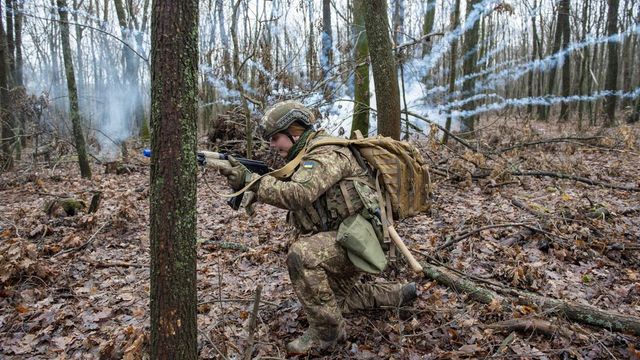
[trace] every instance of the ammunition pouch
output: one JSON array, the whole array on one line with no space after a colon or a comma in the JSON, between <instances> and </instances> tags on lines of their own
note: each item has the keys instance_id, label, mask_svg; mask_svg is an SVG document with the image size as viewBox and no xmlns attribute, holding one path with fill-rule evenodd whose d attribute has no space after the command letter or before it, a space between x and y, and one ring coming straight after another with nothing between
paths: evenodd
<instances>
[{"instance_id":1,"label":"ammunition pouch","mask_svg":"<svg viewBox=\"0 0 640 360\"><path fill-rule=\"evenodd\" d=\"M378 236L373 226L370 221L360 214L355 214L345 219L340 225L337 234L337 242L347 250L347 255L354 266L366 272L373 273L379 273L383 271L387 264L387 260L379 241Z\"/></svg>"}]
</instances>

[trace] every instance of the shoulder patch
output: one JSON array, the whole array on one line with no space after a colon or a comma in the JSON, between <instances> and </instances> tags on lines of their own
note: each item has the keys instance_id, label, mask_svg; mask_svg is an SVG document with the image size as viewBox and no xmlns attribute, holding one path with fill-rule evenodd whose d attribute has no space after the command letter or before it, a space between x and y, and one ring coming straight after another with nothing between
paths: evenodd
<instances>
[{"instance_id":1,"label":"shoulder patch","mask_svg":"<svg viewBox=\"0 0 640 360\"><path fill-rule=\"evenodd\" d=\"M315 162L313 161L304 161L302 165L303 168L306 169L311 169L315 166Z\"/></svg>"}]
</instances>

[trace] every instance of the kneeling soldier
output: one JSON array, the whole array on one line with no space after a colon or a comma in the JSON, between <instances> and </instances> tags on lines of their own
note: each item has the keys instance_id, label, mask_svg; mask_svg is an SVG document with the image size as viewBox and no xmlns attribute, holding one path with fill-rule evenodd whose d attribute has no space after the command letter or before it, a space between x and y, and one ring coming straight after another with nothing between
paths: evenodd
<instances>
[{"instance_id":1,"label":"kneeling soldier","mask_svg":"<svg viewBox=\"0 0 640 360\"><path fill-rule=\"evenodd\" d=\"M376 216L378 200L371 176L348 147L333 145L312 146L316 142L332 138L323 131L313 131L314 114L299 102L287 101L275 105L266 112L262 120L265 138L280 155L290 161L303 154L293 174L283 181L271 176L265 176L251 186L257 201L289 210L287 221L297 229L296 239L288 249L287 265L293 288L307 315L310 327L304 334L287 345L289 354L305 354L314 349L322 351L330 350L336 343L344 340L346 336L342 313L351 310L371 309L383 306L397 306L409 303L416 298L416 284L384 283L363 284L358 281L363 271L374 273L381 272L386 264L378 220ZM232 188L239 189L259 177L231 158L232 168L220 171L227 177Z\"/></svg>"}]
</instances>

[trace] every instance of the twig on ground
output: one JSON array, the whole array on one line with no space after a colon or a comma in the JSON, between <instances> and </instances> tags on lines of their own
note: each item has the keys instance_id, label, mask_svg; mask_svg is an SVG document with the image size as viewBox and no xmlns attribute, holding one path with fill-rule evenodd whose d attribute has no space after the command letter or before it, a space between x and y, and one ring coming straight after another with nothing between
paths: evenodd
<instances>
[{"instance_id":1,"label":"twig on ground","mask_svg":"<svg viewBox=\"0 0 640 360\"><path fill-rule=\"evenodd\" d=\"M94 260L86 260L86 262L90 264L99 268L118 267L130 267L143 268L147 268L150 266L147 264L143 264L133 263L121 261L112 261L102 262Z\"/></svg>"},{"instance_id":2,"label":"twig on ground","mask_svg":"<svg viewBox=\"0 0 640 360\"><path fill-rule=\"evenodd\" d=\"M504 148L494 151L494 153L499 154L518 148L532 146L544 144L577 141L588 141L603 138L602 136L594 136L592 137L567 137L547 139L543 140L525 143L518 144Z\"/></svg>"},{"instance_id":3,"label":"twig on ground","mask_svg":"<svg viewBox=\"0 0 640 360\"><path fill-rule=\"evenodd\" d=\"M98 229L86 242L81 245L76 247L63 250L51 256L53 258L66 254L76 252L85 248L89 246L96 239L96 235L106 226L111 223L108 221L98 228Z\"/></svg>"},{"instance_id":4,"label":"twig on ground","mask_svg":"<svg viewBox=\"0 0 640 360\"><path fill-rule=\"evenodd\" d=\"M501 343L497 350L496 351L492 356L493 358L502 356L502 353L504 353L507 347L512 343L515 338L515 332L511 332Z\"/></svg>"},{"instance_id":5,"label":"twig on ground","mask_svg":"<svg viewBox=\"0 0 640 360\"><path fill-rule=\"evenodd\" d=\"M538 232L561 239L567 241L565 238L536 227L529 224L523 223L508 223L504 224L497 224L484 226L470 231L463 234L453 239L446 242L435 249L436 252L442 250L451 246L473 235L482 231L494 228L510 227L514 227L518 226L527 228L533 231Z\"/></svg>"},{"instance_id":6,"label":"twig on ground","mask_svg":"<svg viewBox=\"0 0 640 360\"><path fill-rule=\"evenodd\" d=\"M244 359L247 360L251 359L252 354L254 349L254 336L257 323L257 319L262 289L262 285L258 285L256 289L255 301L254 302L248 330L249 334L247 342L248 343L244 354Z\"/></svg>"},{"instance_id":7,"label":"twig on ground","mask_svg":"<svg viewBox=\"0 0 640 360\"><path fill-rule=\"evenodd\" d=\"M563 179L573 180L591 185L600 186L607 188L623 190L629 191L640 192L640 188L635 186L618 185L596 180L591 179L584 177L577 176L566 174L544 171L512 171L511 174L517 176L526 176L543 177L545 176L554 178Z\"/></svg>"},{"instance_id":8,"label":"twig on ground","mask_svg":"<svg viewBox=\"0 0 640 360\"><path fill-rule=\"evenodd\" d=\"M227 302L237 302L248 303L256 301L253 299L244 299L236 298L228 299L230 298L225 298L223 299L219 299L209 300L197 303L199 304L197 305L209 304L207 303ZM261 300L260 304L263 304L277 307L281 305L279 304L263 300Z\"/></svg>"},{"instance_id":9,"label":"twig on ground","mask_svg":"<svg viewBox=\"0 0 640 360\"><path fill-rule=\"evenodd\" d=\"M222 358L223 359L228 359L225 354L224 354L217 348L215 344L210 338L203 330L199 330L200 333L214 349Z\"/></svg>"}]
</instances>

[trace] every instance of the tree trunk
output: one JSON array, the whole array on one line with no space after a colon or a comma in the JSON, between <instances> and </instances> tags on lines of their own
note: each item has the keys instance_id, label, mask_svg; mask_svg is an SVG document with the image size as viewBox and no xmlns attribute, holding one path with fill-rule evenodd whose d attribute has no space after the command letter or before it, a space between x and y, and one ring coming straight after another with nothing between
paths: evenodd
<instances>
[{"instance_id":1,"label":"tree trunk","mask_svg":"<svg viewBox=\"0 0 640 360\"><path fill-rule=\"evenodd\" d=\"M233 69L236 85L236 89L240 95L240 99L245 119L246 154L246 158L251 159L252 157L253 143L253 129L251 121L251 113L244 93L244 89L242 85L242 80L240 76L241 66L239 58L239 47L237 35L237 25L239 13L239 6L242 0L237 0L233 7L231 33L233 48Z\"/></svg>"},{"instance_id":2,"label":"tree trunk","mask_svg":"<svg viewBox=\"0 0 640 360\"><path fill-rule=\"evenodd\" d=\"M23 16L21 12L22 4L15 3L14 7L17 11L15 14L14 24L15 30L14 34L15 50L15 56L14 83L18 86L24 86L23 73L23 66L22 43L22 30Z\"/></svg>"},{"instance_id":3,"label":"tree trunk","mask_svg":"<svg viewBox=\"0 0 640 360\"><path fill-rule=\"evenodd\" d=\"M151 359L197 359L197 341L196 242L196 146L198 59L198 2L194 0L176 2L172 0L154 0L152 8L151 41L152 46L151 59L151 146L154 155L151 160L150 195L151 286L150 296L151 314Z\"/></svg>"},{"instance_id":4,"label":"tree trunk","mask_svg":"<svg viewBox=\"0 0 640 360\"><path fill-rule=\"evenodd\" d=\"M333 61L333 50L332 48L333 44L331 24L331 4L330 0L323 0L323 20L322 43L322 50L320 62L322 71L322 80L324 81L324 85L323 89L325 100L331 100L333 90L330 84L330 72Z\"/></svg>"},{"instance_id":5,"label":"tree trunk","mask_svg":"<svg viewBox=\"0 0 640 360\"><path fill-rule=\"evenodd\" d=\"M354 0L354 22L353 26L354 48L354 60L356 67L354 78L354 110L350 137L353 138L356 130L358 130L366 137L369 131L369 114L370 100L369 85L370 81L369 76L369 65L368 60L369 50L366 29L365 31L364 14L364 0Z\"/></svg>"},{"instance_id":6,"label":"tree trunk","mask_svg":"<svg viewBox=\"0 0 640 360\"><path fill-rule=\"evenodd\" d=\"M403 43L404 23L404 0L393 0L393 15L392 19L393 27L393 32L394 46L396 46Z\"/></svg>"},{"instance_id":7,"label":"tree trunk","mask_svg":"<svg viewBox=\"0 0 640 360\"><path fill-rule=\"evenodd\" d=\"M307 3L308 8L309 30L308 44L307 55L307 69L309 81L314 82L316 79L316 52L315 48L314 25L314 16L313 12L314 8L312 3Z\"/></svg>"},{"instance_id":8,"label":"tree trunk","mask_svg":"<svg viewBox=\"0 0 640 360\"><path fill-rule=\"evenodd\" d=\"M571 54L565 54L563 63L562 76L562 97L566 99L571 93ZM563 15L562 30L562 38L563 36L562 47L563 51L567 49L570 42L570 0L563 0L563 11L567 12ZM565 123L568 119L569 111L569 104L566 100L561 102L560 121Z\"/></svg>"},{"instance_id":9,"label":"tree trunk","mask_svg":"<svg viewBox=\"0 0 640 360\"><path fill-rule=\"evenodd\" d=\"M225 23L224 10L224 2L221 0L216 0L216 4L220 37L222 47L223 55L223 67L225 70L225 82L228 89L232 89L232 83L231 78L233 77L233 73L230 54L229 55L229 50L230 46Z\"/></svg>"},{"instance_id":10,"label":"tree trunk","mask_svg":"<svg viewBox=\"0 0 640 360\"><path fill-rule=\"evenodd\" d=\"M78 14L76 11L73 15L75 24L76 22L75 28L76 58L75 67L78 76L76 80L79 94L85 94L85 77L84 73L85 69L85 66L83 62L83 50L82 43L83 33L84 27L80 23L78 19ZM73 6L75 9L79 9L79 5L78 0L73 0Z\"/></svg>"},{"instance_id":11,"label":"tree trunk","mask_svg":"<svg viewBox=\"0 0 640 360\"><path fill-rule=\"evenodd\" d=\"M607 56L608 60L607 65L607 70L605 84L605 90L613 92L617 89L618 57L618 45L617 41L612 41L608 43L607 50ZM607 0L608 5L607 22L607 35L610 36L617 33L617 23L619 0ZM604 106L607 117L605 122L605 126L609 127L616 124L615 116L616 104L616 95L610 94L605 97L605 102Z\"/></svg>"},{"instance_id":12,"label":"tree trunk","mask_svg":"<svg viewBox=\"0 0 640 360\"><path fill-rule=\"evenodd\" d=\"M480 22L476 21L471 29L466 34L464 38L464 44L463 75L461 76L465 77L476 72L478 34ZM474 131L475 116L468 116L462 119L462 132ZM472 96L475 85L475 79L465 79L463 83L463 96ZM467 13L470 13L473 9L475 5L479 3L479 0L470 0L467 5ZM463 105L463 110L472 110L475 106L475 102L471 101ZM474 137L473 133L471 133L471 137Z\"/></svg>"},{"instance_id":13,"label":"tree trunk","mask_svg":"<svg viewBox=\"0 0 640 360\"><path fill-rule=\"evenodd\" d=\"M67 82L67 87L69 99L69 114L71 119L76 151L78 155L78 159L81 176L85 178L91 178L91 171L86 152L85 141L81 123L82 121L79 111L78 96L76 85L73 62L70 44L70 40L68 16L66 0L57 0L58 11L60 18L60 25L61 41L65 71Z\"/></svg>"},{"instance_id":14,"label":"tree trunk","mask_svg":"<svg viewBox=\"0 0 640 360\"><path fill-rule=\"evenodd\" d=\"M457 38L452 41L451 45L451 49L449 69L449 94L454 94L455 90L455 84L457 72L456 73L457 53L457 48L458 42ZM458 27L460 14L460 0L456 0L455 2L451 20L451 27L452 31ZM448 133L451 129L452 117L452 112L449 110L449 114L446 119L445 126L446 131L443 137L442 143L445 144L448 142Z\"/></svg>"},{"instance_id":15,"label":"tree trunk","mask_svg":"<svg viewBox=\"0 0 640 360\"><path fill-rule=\"evenodd\" d=\"M433 28L435 19L435 11L436 7L435 0L426 0L426 8L424 13L422 33L424 36L432 32L433 32ZM423 57L429 52L431 48L431 44L430 40L427 40L423 43L421 56Z\"/></svg>"},{"instance_id":16,"label":"tree trunk","mask_svg":"<svg viewBox=\"0 0 640 360\"><path fill-rule=\"evenodd\" d=\"M539 46L539 40L537 30L536 17L534 13L531 18L532 36L532 45L531 62L535 61L539 51L538 44ZM529 98L533 98L536 93L534 90L536 87L536 83L534 75L534 71L529 71L529 79L528 94ZM529 116L533 116L534 108L530 102L527 106ZM534 0L533 9L537 8L537 0Z\"/></svg>"},{"instance_id":17,"label":"tree trunk","mask_svg":"<svg viewBox=\"0 0 640 360\"><path fill-rule=\"evenodd\" d=\"M560 50L563 44L562 39L563 36L564 22L568 20L569 0L561 0L557 9L556 26L553 44L552 54L557 54ZM547 95L553 95L556 84L556 76L559 58L558 61L554 61L551 66L549 77L547 92ZM541 120L547 121L549 116L551 105L543 108ZM568 58L564 60L565 63L569 61Z\"/></svg>"},{"instance_id":18,"label":"tree trunk","mask_svg":"<svg viewBox=\"0 0 640 360\"><path fill-rule=\"evenodd\" d=\"M10 84L14 83L13 75L15 72L15 56L14 27L14 23L13 21L15 13L13 9L16 4L13 0L5 0L6 8L6 37L8 53L7 57L9 64L9 68L8 79Z\"/></svg>"},{"instance_id":19,"label":"tree trunk","mask_svg":"<svg viewBox=\"0 0 640 360\"><path fill-rule=\"evenodd\" d=\"M398 139L400 138L400 101L396 65L388 29L388 21L386 0L368 0L364 2L365 16L365 24L369 45L371 61L376 93L377 127L378 134Z\"/></svg>"},{"instance_id":20,"label":"tree trunk","mask_svg":"<svg viewBox=\"0 0 640 360\"><path fill-rule=\"evenodd\" d=\"M632 50L631 50L635 34L631 33L623 39L621 57L623 70L622 71L622 83L620 89L625 93L632 91L631 86L633 78L633 56L630 55ZM625 0L622 11L624 15L622 22L622 28L627 29L634 26L632 18L633 14L632 10L629 6L629 0ZM623 109L632 104L632 99L628 98L623 98L621 101L621 108Z\"/></svg>"},{"instance_id":21,"label":"tree trunk","mask_svg":"<svg viewBox=\"0 0 640 360\"><path fill-rule=\"evenodd\" d=\"M586 46L582 53L582 59L580 67L581 71L580 72L579 87L578 85L580 95L584 95L588 94L585 88L585 82L588 76L590 69L588 65L590 64L589 60L590 54L589 50L589 46ZM590 18L589 7L589 0L585 0L585 3L583 4L582 19L583 22L581 32L581 38L584 43L587 33L587 24ZM578 131L581 131L583 126L583 118L584 108L586 104L583 102L578 103Z\"/></svg>"},{"instance_id":22,"label":"tree trunk","mask_svg":"<svg viewBox=\"0 0 640 360\"><path fill-rule=\"evenodd\" d=\"M139 74L138 75L140 61L138 57L131 48L135 45L135 38L132 36L133 30L136 30L126 16L122 0L114 0L118 20L121 30L122 39L127 45L123 45L122 51L123 53L123 64L124 68L123 79L123 83L130 85L127 91L131 91L134 95L132 112L131 117L136 128L140 131L144 125L144 109L142 103L142 96L140 91ZM129 18L133 18L133 14L129 13Z\"/></svg>"},{"instance_id":23,"label":"tree trunk","mask_svg":"<svg viewBox=\"0 0 640 360\"><path fill-rule=\"evenodd\" d=\"M13 168L13 160L11 148L11 144L15 141L13 118L9 111L10 98L9 91L9 66L7 42L7 37L4 30L2 18L0 17L0 121L2 125L1 144L4 164L0 164L0 169L4 169L8 170ZM0 14L2 5L0 2Z\"/></svg>"}]
</instances>

